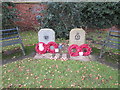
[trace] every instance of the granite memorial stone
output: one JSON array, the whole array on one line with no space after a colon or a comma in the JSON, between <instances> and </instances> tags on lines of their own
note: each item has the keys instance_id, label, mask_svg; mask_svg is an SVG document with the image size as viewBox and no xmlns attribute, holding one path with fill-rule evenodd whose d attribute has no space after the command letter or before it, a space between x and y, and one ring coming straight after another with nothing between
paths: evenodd
<instances>
[{"instance_id":1,"label":"granite memorial stone","mask_svg":"<svg viewBox=\"0 0 120 90\"><path fill-rule=\"evenodd\" d=\"M55 33L52 29L46 28L42 29L38 32L38 41L41 42L45 42L43 43L47 44L52 41L55 42Z\"/></svg>"},{"instance_id":2,"label":"granite memorial stone","mask_svg":"<svg viewBox=\"0 0 120 90\"><path fill-rule=\"evenodd\" d=\"M81 45L85 43L85 31L81 28L74 28L76 29L72 29L70 32L69 45L76 44L80 46Z\"/></svg>"}]
</instances>

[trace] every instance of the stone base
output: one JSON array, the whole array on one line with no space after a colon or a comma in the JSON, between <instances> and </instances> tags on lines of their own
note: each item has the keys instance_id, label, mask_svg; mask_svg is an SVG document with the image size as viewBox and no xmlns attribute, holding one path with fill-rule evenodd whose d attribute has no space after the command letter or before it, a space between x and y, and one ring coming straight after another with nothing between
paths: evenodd
<instances>
[{"instance_id":1,"label":"stone base","mask_svg":"<svg viewBox=\"0 0 120 90\"><path fill-rule=\"evenodd\" d=\"M33 59L48 59L61 60L68 60L67 54L62 54L58 53L54 54L49 53L41 54L36 53L36 54Z\"/></svg>"},{"instance_id":2,"label":"stone base","mask_svg":"<svg viewBox=\"0 0 120 90\"><path fill-rule=\"evenodd\" d=\"M39 54L37 52L33 59L46 59L44 58L48 59L52 58L52 54L51 53Z\"/></svg>"},{"instance_id":3,"label":"stone base","mask_svg":"<svg viewBox=\"0 0 120 90\"><path fill-rule=\"evenodd\" d=\"M68 60L68 58L67 54L62 54L61 58L59 59L64 60Z\"/></svg>"},{"instance_id":4,"label":"stone base","mask_svg":"<svg viewBox=\"0 0 120 90\"><path fill-rule=\"evenodd\" d=\"M51 58L55 60L60 59L61 55L58 53L56 53L53 57L54 58Z\"/></svg>"},{"instance_id":5,"label":"stone base","mask_svg":"<svg viewBox=\"0 0 120 90\"><path fill-rule=\"evenodd\" d=\"M78 56L74 57L70 56L68 58L67 54L63 53L65 54L61 54L59 53L53 54L49 53L41 54L36 53L36 54L33 59L48 59L61 60L73 60L86 61L95 61L95 56L91 55L87 56Z\"/></svg>"},{"instance_id":6,"label":"stone base","mask_svg":"<svg viewBox=\"0 0 120 90\"><path fill-rule=\"evenodd\" d=\"M74 60L85 61L94 61L95 59L95 57L91 55L87 56L78 56L74 57L70 56L70 60Z\"/></svg>"}]
</instances>

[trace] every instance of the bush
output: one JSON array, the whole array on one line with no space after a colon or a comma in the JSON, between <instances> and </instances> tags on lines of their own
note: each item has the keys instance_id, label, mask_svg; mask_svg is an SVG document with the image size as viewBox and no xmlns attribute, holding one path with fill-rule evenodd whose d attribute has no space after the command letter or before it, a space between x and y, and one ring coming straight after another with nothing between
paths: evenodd
<instances>
[{"instance_id":1,"label":"bush","mask_svg":"<svg viewBox=\"0 0 120 90\"><path fill-rule=\"evenodd\" d=\"M56 38L60 38L65 37L63 38L68 38L69 34L69 31L74 28L79 27L97 28L99 29L108 28L115 25L119 26L120 24L120 6L120 2L87 2L74 3L68 2L51 2L53 3L48 3L48 7L46 11L43 13L46 13L46 16L42 20L43 24L42 28L47 28L45 27L51 28L55 30L57 35L56 34Z\"/></svg>"},{"instance_id":2,"label":"bush","mask_svg":"<svg viewBox=\"0 0 120 90\"><path fill-rule=\"evenodd\" d=\"M13 27L15 26L14 21L16 18L17 20L17 15L18 13L16 8L12 8L15 7L15 4L11 2L2 2L2 29L14 28Z\"/></svg>"}]
</instances>

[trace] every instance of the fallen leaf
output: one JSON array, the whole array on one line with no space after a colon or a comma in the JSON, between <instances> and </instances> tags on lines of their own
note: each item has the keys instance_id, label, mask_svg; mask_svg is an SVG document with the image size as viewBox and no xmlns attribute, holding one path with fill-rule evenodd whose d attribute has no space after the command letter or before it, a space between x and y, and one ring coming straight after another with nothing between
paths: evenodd
<instances>
[{"instance_id":1,"label":"fallen leaf","mask_svg":"<svg viewBox=\"0 0 120 90\"><path fill-rule=\"evenodd\" d=\"M22 87L21 83L20 85L19 83L19 87Z\"/></svg>"},{"instance_id":2,"label":"fallen leaf","mask_svg":"<svg viewBox=\"0 0 120 90\"><path fill-rule=\"evenodd\" d=\"M52 85L49 86L52 87Z\"/></svg>"},{"instance_id":3,"label":"fallen leaf","mask_svg":"<svg viewBox=\"0 0 120 90\"><path fill-rule=\"evenodd\" d=\"M40 88L43 88L45 86L41 85Z\"/></svg>"},{"instance_id":4,"label":"fallen leaf","mask_svg":"<svg viewBox=\"0 0 120 90\"><path fill-rule=\"evenodd\" d=\"M29 79L29 77L26 77L26 79Z\"/></svg>"},{"instance_id":5,"label":"fallen leaf","mask_svg":"<svg viewBox=\"0 0 120 90\"><path fill-rule=\"evenodd\" d=\"M58 69L58 65L56 65L57 70Z\"/></svg>"},{"instance_id":6,"label":"fallen leaf","mask_svg":"<svg viewBox=\"0 0 120 90\"><path fill-rule=\"evenodd\" d=\"M101 81L104 82L106 80L102 79Z\"/></svg>"},{"instance_id":7,"label":"fallen leaf","mask_svg":"<svg viewBox=\"0 0 120 90\"><path fill-rule=\"evenodd\" d=\"M95 80L96 78L96 80L100 78L96 77Z\"/></svg>"},{"instance_id":8,"label":"fallen leaf","mask_svg":"<svg viewBox=\"0 0 120 90\"><path fill-rule=\"evenodd\" d=\"M75 71L78 73L79 73L79 70Z\"/></svg>"},{"instance_id":9,"label":"fallen leaf","mask_svg":"<svg viewBox=\"0 0 120 90\"><path fill-rule=\"evenodd\" d=\"M112 79L112 76L108 77L111 79Z\"/></svg>"}]
</instances>

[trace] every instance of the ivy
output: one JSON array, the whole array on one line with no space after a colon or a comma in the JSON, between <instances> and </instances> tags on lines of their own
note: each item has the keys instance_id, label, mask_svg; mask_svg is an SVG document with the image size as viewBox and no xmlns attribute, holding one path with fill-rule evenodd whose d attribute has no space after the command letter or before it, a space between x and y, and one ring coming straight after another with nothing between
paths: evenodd
<instances>
[{"instance_id":1,"label":"ivy","mask_svg":"<svg viewBox=\"0 0 120 90\"><path fill-rule=\"evenodd\" d=\"M120 25L120 2L87 2L81 2L77 3L69 2L51 2L53 3L48 3L48 7L45 13L47 13L45 17L42 20L43 26L40 28L44 28L46 27L51 28L55 30L57 35L56 34L56 38L58 37L62 38L60 37L68 38L68 34L65 33L67 33L72 29L78 27L78 28L80 27L97 28L101 29L106 28L108 28L115 25L118 26Z\"/></svg>"},{"instance_id":2,"label":"ivy","mask_svg":"<svg viewBox=\"0 0 120 90\"><path fill-rule=\"evenodd\" d=\"M2 28L5 29L9 28L13 28L15 24L14 25L14 20L16 20L18 16L17 15L18 13L16 8L14 8L15 6L15 4L11 2L2 2Z\"/></svg>"}]
</instances>

